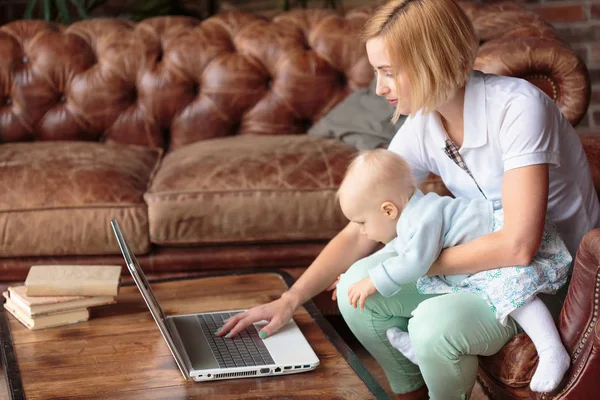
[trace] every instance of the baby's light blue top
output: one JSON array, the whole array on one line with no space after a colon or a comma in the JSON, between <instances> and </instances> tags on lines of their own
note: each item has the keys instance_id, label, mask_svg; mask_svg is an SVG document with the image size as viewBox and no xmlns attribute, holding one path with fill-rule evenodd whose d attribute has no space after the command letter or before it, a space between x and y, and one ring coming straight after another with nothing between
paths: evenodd
<instances>
[{"instance_id":1,"label":"baby's light blue top","mask_svg":"<svg viewBox=\"0 0 600 400\"><path fill-rule=\"evenodd\" d=\"M402 212L397 224L397 237L388 244L389 249L394 251L398 254L368 272L378 292L387 297L392 295L399 291L402 285L412 282L425 275L433 263L438 257L442 249L470 241L493 231L493 203L486 199L480 198L470 200L461 198L442 197L434 193L424 194L418 189L410 199ZM464 279L467 275L447 275L445 279L457 283Z\"/></svg>"}]
</instances>

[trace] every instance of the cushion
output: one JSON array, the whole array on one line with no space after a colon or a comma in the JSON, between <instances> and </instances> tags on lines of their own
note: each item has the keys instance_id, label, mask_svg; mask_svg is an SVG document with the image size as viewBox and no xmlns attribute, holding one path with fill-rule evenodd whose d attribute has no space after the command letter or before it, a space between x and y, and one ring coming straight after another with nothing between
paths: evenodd
<instances>
[{"instance_id":1,"label":"cushion","mask_svg":"<svg viewBox=\"0 0 600 400\"><path fill-rule=\"evenodd\" d=\"M274 136L242 135L195 142L166 154L145 198L148 205L151 242L161 245L175 245L320 240L332 238L347 224L336 199L336 192L355 149L338 141L299 135L278 135Z\"/></svg>"},{"instance_id":2,"label":"cushion","mask_svg":"<svg viewBox=\"0 0 600 400\"><path fill-rule=\"evenodd\" d=\"M535 370L538 361L537 352L530 338L525 334L519 334L514 337L497 353L491 356L483 356L479 357L479 365L488 375L505 385L516 388L528 385Z\"/></svg>"},{"instance_id":3,"label":"cushion","mask_svg":"<svg viewBox=\"0 0 600 400\"><path fill-rule=\"evenodd\" d=\"M0 144L0 253L3 257L120 254L119 248L109 223L112 218L117 218L135 253L143 253L149 250L147 210L142 197L161 155L161 150L141 146L113 145L94 142L42 141L38 142Z\"/></svg>"},{"instance_id":4,"label":"cushion","mask_svg":"<svg viewBox=\"0 0 600 400\"><path fill-rule=\"evenodd\" d=\"M359 89L350 94L308 130L308 135L325 138L334 138L355 147L360 150L368 150L378 148L387 148L392 138L406 120L407 116L401 116L395 124L390 121L395 109L386 99L376 94L376 79L370 83L369 87ZM418 186L425 194L432 191L442 195L452 195L445 186L440 177L432 173Z\"/></svg>"},{"instance_id":5,"label":"cushion","mask_svg":"<svg viewBox=\"0 0 600 400\"><path fill-rule=\"evenodd\" d=\"M329 138L334 138L351 145L361 150L380 148L386 148L394 135L405 121L406 116L402 116L394 125L390 120L395 109L386 99L376 94L376 79L366 88L358 89L350 94L308 130L308 135Z\"/></svg>"}]
</instances>

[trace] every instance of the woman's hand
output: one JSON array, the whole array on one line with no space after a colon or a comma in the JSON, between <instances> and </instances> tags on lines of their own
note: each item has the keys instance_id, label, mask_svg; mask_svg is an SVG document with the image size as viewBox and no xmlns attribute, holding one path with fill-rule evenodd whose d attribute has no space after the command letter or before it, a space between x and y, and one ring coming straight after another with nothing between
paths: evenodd
<instances>
[{"instance_id":1,"label":"woman's hand","mask_svg":"<svg viewBox=\"0 0 600 400\"><path fill-rule=\"evenodd\" d=\"M355 308L360 305L360 309L364 309L365 302L368 297L377 292L376 288L371 279L372 278L367 277L356 283L351 286L348 291L348 295L350 304Z\"/></svg>"},{"instance_id":2,"label":"woman's hand","mask_svg":"<svg viewBox=\"0 0 600 400\"><path fill-rule=\"evenodd\" d=\"M229 318L217 334L219 336L228 335L228 337L234 336L251 324L263 320L270 321L260 332L263 338L274 334L286 323L291 319L294 312L299 306L327 288L326 284L344 272L356 261L372 253L377 246L376 242L372 241L361 235L359 227L355 224L350 222L336 237L331 240L307 270L302 275L294 285L277 300L270 303L258 306ZM330 288L338 283L336 281Z\"/></svg>"},{"instance_id":3,"label":"woman's hand","mask_svg":"<svg viewBox=\"0 0 600 400\"><path fill-rule=\"evenodd\" d=\"M266 304L254 307L247 311L238 314L228 319L221 329L216 332L217 336L233 337L253 323L264 320L270 321L258 334L263 339L274 334L291 319L294 312L297 307L296 302L290 297L284 294L281 298Z\"/></svg>"},{"instance_id":4,"label":"woman's hand","mask_svg":"<svg viewBox=\"0 0 600 400\"><path fill-rule=\"evenodd\" d=\"M341 278L341 275L339 275L335 281L326 289L326 291L330 291L333 290L331 299L334 301L338 300L337 299L337 285L339 282Z\"/></svg>"}]
</instances>

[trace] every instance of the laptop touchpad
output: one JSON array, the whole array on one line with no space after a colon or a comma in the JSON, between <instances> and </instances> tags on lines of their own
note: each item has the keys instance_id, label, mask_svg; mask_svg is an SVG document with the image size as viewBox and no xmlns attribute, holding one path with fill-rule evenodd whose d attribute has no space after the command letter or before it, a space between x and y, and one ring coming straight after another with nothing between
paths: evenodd
<instances>
[{"instance_id":1,"label":"laptop touchpad","mask_svg":"<svg viewBox=\"0 0 600 400\"><path fill-rule=\"evenodd\" d=\"M190 361L193 370L215 369L220 368L214 356L201 327L198 323L197 319L195 315L186 315L184 316L171 316L173 322L177 330L185 351Z\"/></svg>"}]
</instances>

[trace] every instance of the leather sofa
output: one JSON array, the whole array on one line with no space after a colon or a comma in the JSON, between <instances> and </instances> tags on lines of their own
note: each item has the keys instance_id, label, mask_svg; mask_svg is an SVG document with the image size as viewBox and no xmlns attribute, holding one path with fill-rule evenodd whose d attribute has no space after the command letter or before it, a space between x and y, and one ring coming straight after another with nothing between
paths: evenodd
<instances>
[{"instance_id":1,"label":"leather sofa","mask_svg":"<svg viewBox=\"0 0 600 400\"><path fill-rule=\"evenodd\" d=\"M366 8L339 16L328 10L294 10L270 19L239 13L220 14L204 21L177 17L152 18L137 24L117 19L92 19L65 26L39 21L15 21L0 27L0 185L0 273L4 281L23 279L32 263L121 263L119 250L107 221L116 217L148 272L165 272L273 266L305 267L346 222L336 203L335 192L354 149L340 142L307 136L307 129L356 88L368 86L374 75L356 33L373 10ZM543 19L512 3L485 5L463 3L482 39L476 69L529 79L551 96L574 126L583 117L590 100L590 85L587 68ZM423 190L445 191L440 181L433 176L422 185Z\"/></svg>"},{"instance_id":2,"label":"leather sofa","mask_svg":"<svg viewBox=\"0 0 600 400\"><path fill-rule=\"evenodd\" d=\"M325 10L294 10L270 19L243 13L220 14L203 21L177 17L152 18L136 24L119 19L93 19L66 26L38 21L16 21L0 26L0 281L23 280L32 264L78 263L87 264L123 263L108 221L116 217L147 272L166 273L264 267L306 267L331 237L347 224L336 203L335 193L354 148L340 142L305 135L306 130L355 89L367 86L373 77L363 46L355 35L371 12L370 8L351 11L341 16ZM530 80L554 99L573 126L583 118L590 100L590 79L585 65L542 18L512 3L486 4L462 3L482 39L475 68L487 72L521 77ZM600 232L591 232L581 245L570 290L561 317L561 333L573 356L574 366L559 397L583 399L593 389L600 369L597 316L599 283ZM518 335L498 355L482 360L481 379L495 398L530 398L527 383L536 360L534 347L525 335ZM600 184L600 143L592 137L583 138L598 188ZM446 193L440 179L432 175L420 188Z\"/></svg>"}]
</instances>

